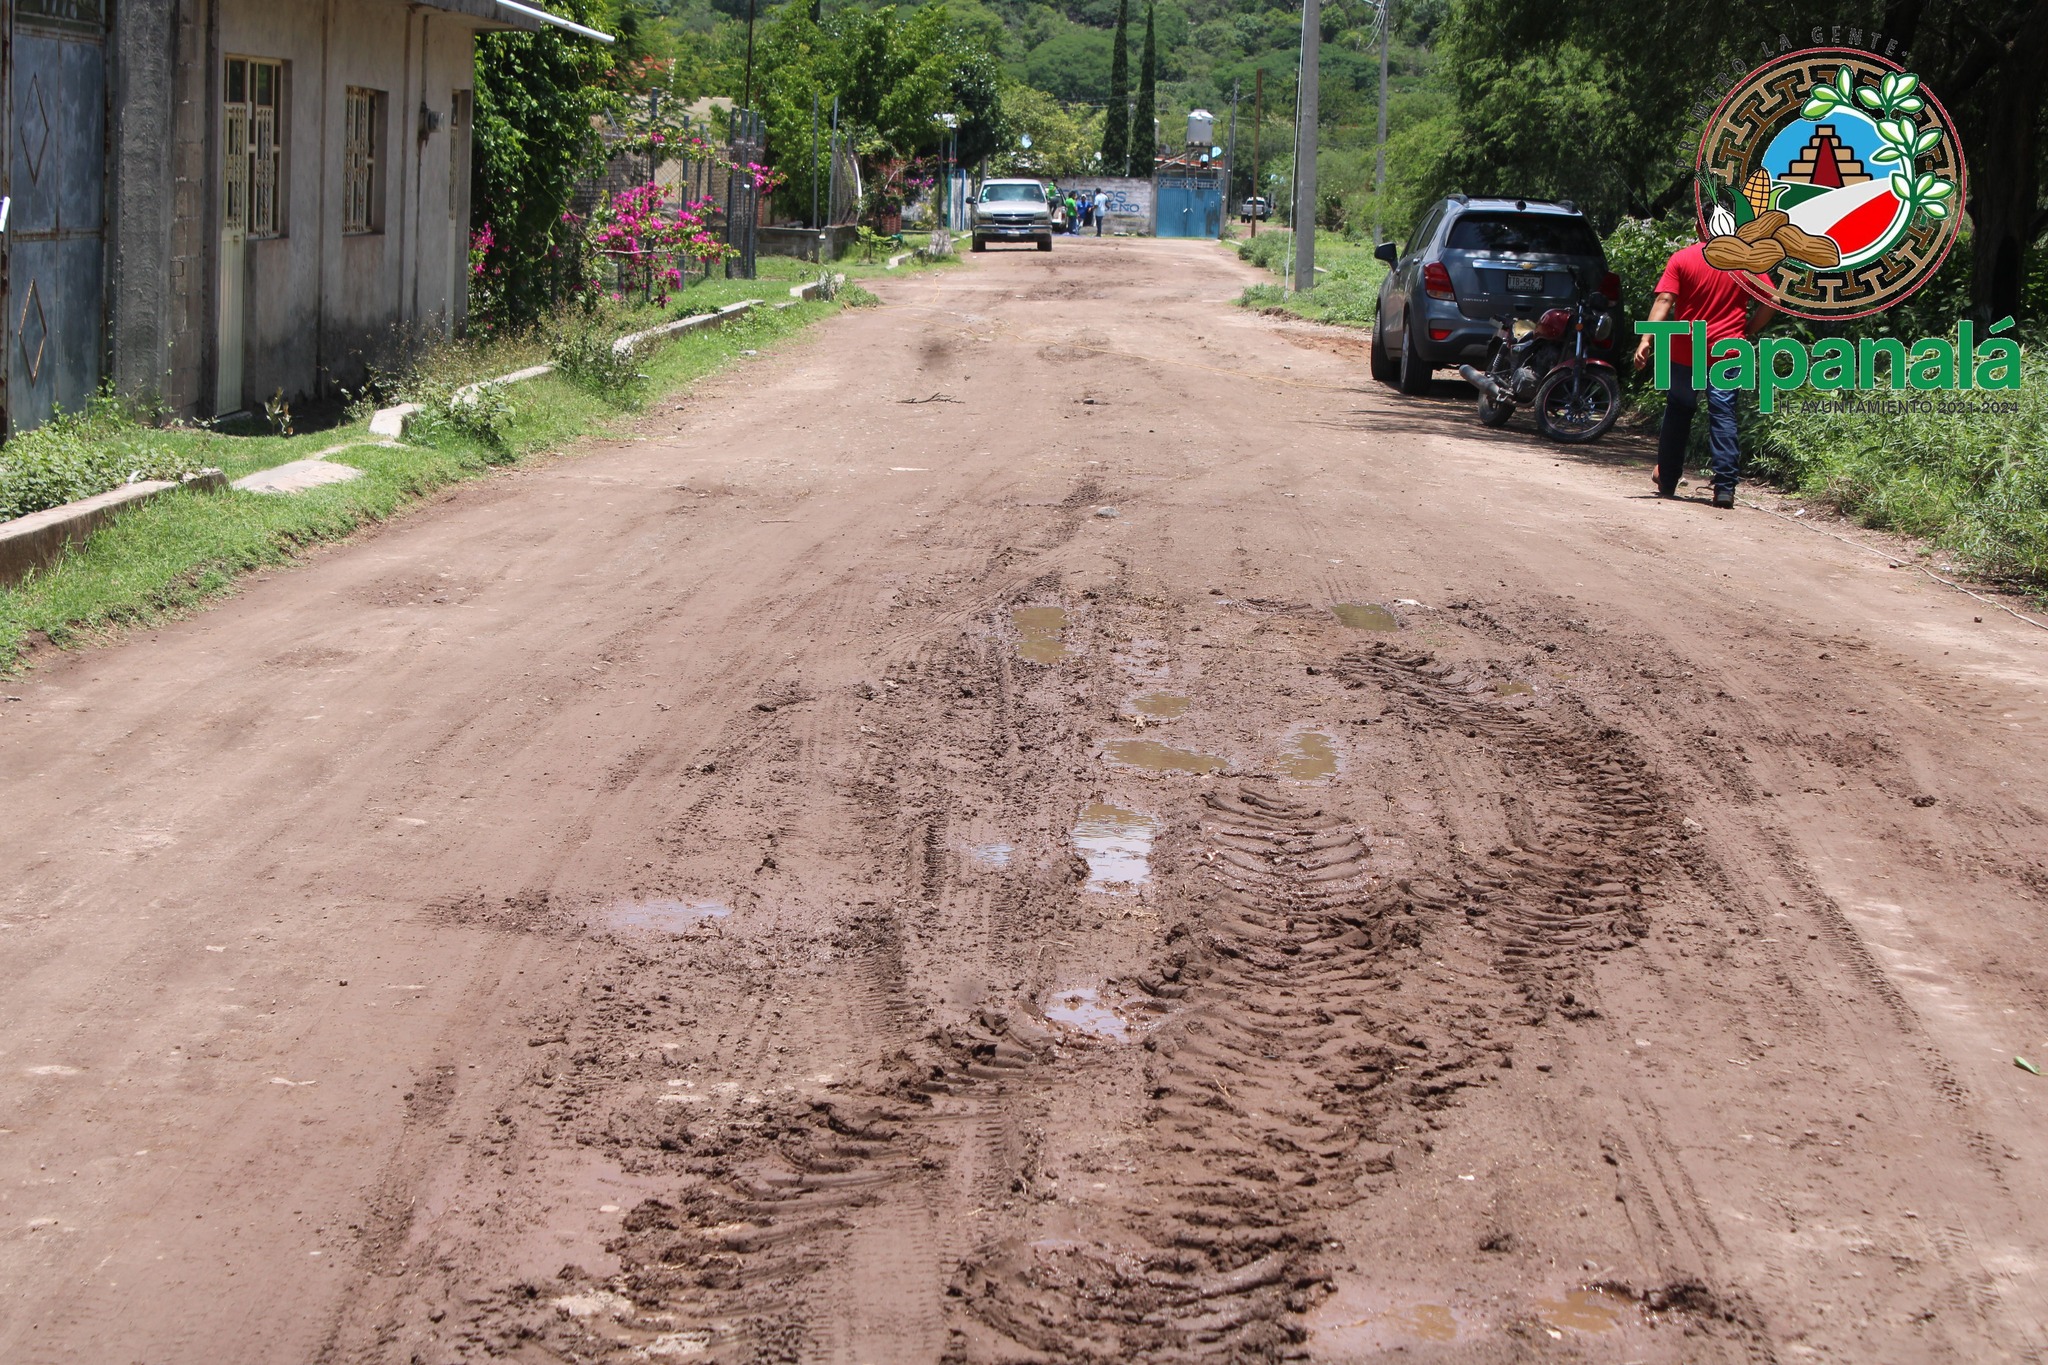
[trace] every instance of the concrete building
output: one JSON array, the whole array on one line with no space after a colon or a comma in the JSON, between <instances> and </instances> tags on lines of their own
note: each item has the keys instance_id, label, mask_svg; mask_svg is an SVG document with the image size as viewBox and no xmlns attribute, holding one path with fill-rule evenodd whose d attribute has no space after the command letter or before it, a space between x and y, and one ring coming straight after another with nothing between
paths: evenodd
<instances>
[{"instance_id":1,"label":"concrete building","mask_svg":"<svg viewBox=\"0 0 2048 1365\"><path fill-rule=\"evenodd\" d=\"M124 393L157 398L177 415L208 416L255 408L276 391L293 398L359 382L367 364L414 338L445 336L465 317L474 36L482 29L577 26L515 0L0 0L8 33L5 109L6 280L0 306L8 343L0 405L11 430L40 422L55 406L76 407L107 377Z\"/></svg>"}]
</instances>

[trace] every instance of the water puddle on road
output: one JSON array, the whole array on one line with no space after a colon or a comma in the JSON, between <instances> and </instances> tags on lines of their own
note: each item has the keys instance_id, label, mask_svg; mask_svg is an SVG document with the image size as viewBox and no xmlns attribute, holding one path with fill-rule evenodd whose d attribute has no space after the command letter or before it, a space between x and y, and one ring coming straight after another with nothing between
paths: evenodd
<instances>
[{"instance_id":1,"label":"water puddle on road","mask_svg":"<svg viewBox=\"0 0 2048 1365\"><path fill-rule=\"evenodd\" d=\"M1391 1308L1379 1315L1380 1320L1404 1335L1431 1342L1449 1342L1459 1337L1457 1317L1447 1305L1433 1303L1418 1303Z\"/></svg>"},{"instance_id":2,"label":"water puddle on road","mask_svg":"<svg viewBox=\"0 0 2048 1365\"><path fill-rule=\"evenodd\" d=\"M668 934L685 934L693 931L710 921L726 919L732 913L729 905L713 900L663 900L620 902L605 913L603 920L605 927L615 930Z\"/></svg>"},{"instance_id":3,"label":"water puddle on road","mask_svg":"<svg viewBox=\"0 0 2048 1365\"><path fill-rule=\"evenodd\" d=\"M1328 735L1314 731L1303 731L1292 735L1282 748L1277 767L1282 776L1298 781L1319 781L1333 776L1339 770L1339 760L1334 743Z\"/></svg>"},{"instance_id":4,"label":"water puddle on road","mask_svg":"<svg viewBox=\"0 0 2048 1365\"><path fill-rule=\"evenodd\" d=\"M1497 694L1504 697L1533 695L1535 690L1532 684L1519 681L1505 681L1496 683L1494 689Z\"/></svg>"},{"instance_id":5,"label":"water puddle on road","mask_svg":"<svg viewBox=\"0 0 2048 1365\"><path fill-rule=\"evenodd\" d=\"M1026 661L1047 665L1056 663L1071 653L1063 638L1067 613L1062 607L1019 607L1012 610L1011 617L1019 636L1017 654Z\"/></svg>"},{"instance_id":6,"label":"water puddle on road","mask_svg":"<svg viewBox=\"0 0 2048 1365\"><path fill-rule=\"evenodd\" d=\"M1319 1356L1348 1359L1397 1352L1405 1354L1417 1343L1446 1344L1484 1334L1484 1329L1465 1314L1441 1301L1374 1302L1375 1296L1356 1298L1340 1294L1310 1317L1310 1335Z\"/></svg>"},{"instance_id":7,"label":"water puddle on road","mask_svg":"<svg viewBox=\"0 0 2048 1365\"><path fill-rule=\"evenodd\" d=\"M1343 625L1355 629L1385 632L1400 630L1399 621L1388 607L1371 603L1340 603L1333 606L1332 612Z\"/></svg>"},{"instance_id":8,"label":"water puddle on road","mask_svg":"<svg viewBox=\"0 0 2048 1365\"><path fill-rule=\"evenodd\" d=\"M1105 743L1104 753L1111 761L1153 772L1215 773L1224 770L1230 766L1227 761L1217 756L1176 748L1157 741L1140 739L1116 739Z\"/></svg>"},{"instance_id":9,"label":"water puddle on road","mask_svg":"<svg viewBox=\"0 0 2048 1365\"><path fill-rule=\"evenodd\" d=\"M1128 702L1126 708L1129 712L1151 719L1175 719L1185 715L1191 704L1190 699L1183 695L1164 692L1154 692L1141 695Z\"/></svg>"},{"instance_id":10,"label":"water puddle on road","mask_svg":"<svg viewBox=\"0 0 2048 1365\"><path fill-rule=\"evenodd\" d=\"M1600 1289L1570 1290L1559 1299L1537 1301L1534 1305L1539 1322L1552 1329L1597 1334L1616 1330L1636 1309L1635 1303L1626 1297Z\"/></svg>"},{"instance_id":11,"label":"water puddle on road","mask_svg":"<svg viewBox=\"0 0 2048 1365\"><path fill-rule=\"evenodd\" d=\"M965 851L968 857L978 865L995 869L1005 869L1010 866L1014 850L1012 844L1001 842L967 846Z\"/></svg>"},{"instance_id":12,"label":"water puddle on road","mask_svg":"<svg viewBox=\"0 0 2048 1365\"><path fill-rule=\"evenodd\" d=\"M1133 892L1149 881L1149 856L1155 822L1147 815L1101 802L1093 802L1084 806L1072 830L1073 843L1089 867L1089 876L1083 889L1118 894Z\"/></svg>"},{"instance_id":13,"label":"water puddle on road","mask_svg":"<svg viewBox=\"0 0 2048 1365\"><path fill-rule=\"evenodd\" d=\"M1102 1001L1095 988L1082 988L1058 992L1049 997L1043 1008L1044 1017L1049 1021L1091 1036L1125 1042L1129 1038L1130 1025L1123 1015L1112 1006Z\"/></svg>"}]
</instances>

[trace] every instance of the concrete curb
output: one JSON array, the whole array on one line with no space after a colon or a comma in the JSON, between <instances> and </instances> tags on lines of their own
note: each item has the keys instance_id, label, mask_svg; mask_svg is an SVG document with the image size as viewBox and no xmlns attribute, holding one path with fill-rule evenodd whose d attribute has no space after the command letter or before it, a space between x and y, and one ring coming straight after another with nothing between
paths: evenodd
<instances>
[{"instance_id":1,"label":"concrete curb","mask_svg":"<svg viewBox=\"0 0 2048 1365\"><path fill-rule=\"evenodd\" d=\"M823 279L790 288L792 304L778 304L778 308L791 306L795 302L812 301L826 296ZM831 279L833 293L846 283L845 273L835 273Z\"/></svg>"},{"instance_id":2,"label":"concrete curb","mask_svg":"<svg viewBox=\"0 0 2048 1365\"><path fill-rule=\"evenodd\" d=\"M530 367L501 376L476 382L456 389L451 397L451 402L473 403L484 389L511 384L539 377L553 372L556 366L550 362Z\"/></svg>"},{"instance_id":3,"label":"concrete curb","mask_svg":"<svg viewBox=\"0 0 2048 1365\"><path fill-rule=\"evenodd\" d=\"M647 341L690 330L720 327L733 316L762 304L765 300L751 299L725 306L710 313L696 315L618 338L612 345L616 354L625 355ZM484 389L520 382L554 372L553 363L546 363L466 385L454 392L453 401L473 402ZM419 405L408 403L379 410L372 417L369 428L371 435L390 438L402 438L405 420L420 410Z\"/></svg>"},{"instance_id":4,"label":"concrete curb","mask_svg":"<svg viewBox=\"0 0 2048 1365\"><path fill-rule=\"evenodd\" d=\"M720 327L733 316L762 304L766 300L751 299L739 301L708 314L696 315L622 337L613 343L615 353L624 356L646 341L691 330L710 329Z\"/></svg>"},{"instance_id":5,"label":"concrete curb","mask_svg":"<svg viewBox=\"0 0 2048 1365\"><path fill-rule=\"evenodd\" d=\"M911 250L889 257L884 268L891 270L898 268L903 262L917 255L917 251Z\"/></svg>"},{"instance_id":6,"label":"concrete curb","mask_svg":"<svg viewBox=\"0 0 2048 1365\"><path fill-rule=\"evenodd\" d=\"M222 471L210 468L181 481L144 481L128 484L102 494L0 523L0 586L12 586L35 570L57 561L72 546L84 543L92 533L129 508L181 487L217 493L229 486Z\"/></svg>"}]
</instances>

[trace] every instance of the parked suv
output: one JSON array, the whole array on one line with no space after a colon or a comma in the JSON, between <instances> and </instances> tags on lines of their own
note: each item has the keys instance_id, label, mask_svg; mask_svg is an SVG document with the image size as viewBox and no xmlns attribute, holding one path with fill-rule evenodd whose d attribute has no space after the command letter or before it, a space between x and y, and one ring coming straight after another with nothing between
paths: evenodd
<instances>
[{"instance_id":1,"label":"parked suv","mask_svg":"<svg viewBox=\"0 0 2048 1365\"><path fill-rule=\"evenodd\" d=\"M1371 349L1372 377L1414 395L1428 392L1432 371L1469 361L1484 368L1497 317L1536 317L1550 308L1567 306L1596 289L1620 305L1620 280L1609 270L1597 235L1571 202L1453 196L1433 204L1422 216L1404 250L1383 242L1375 253L1392 267L1382 283ZM1613 341L1596 350L1600 358L1613 361Z\"/></svg>"},{"instance_id":2,"label":"parked suv","mask_svg":"<svg viewBox=\"0 0 2048 1365\"><path fill-rule=\"evenodd\" d=\"M984 181L974 203L972 215L972 249L977 252L984 251L989 241L1035 241L1040 251L1052 250L1053 217L1042 182L1025 179L993 179Z\"/></svg>"}]
</instances>

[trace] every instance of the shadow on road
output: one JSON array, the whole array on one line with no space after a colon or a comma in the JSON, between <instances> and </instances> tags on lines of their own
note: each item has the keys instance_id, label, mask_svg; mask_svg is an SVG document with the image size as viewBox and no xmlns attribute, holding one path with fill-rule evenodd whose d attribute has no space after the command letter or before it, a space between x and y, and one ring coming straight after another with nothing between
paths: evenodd
<instances>
[{"instance_id":1,"label":"shadow on road","mask_svg":"<svg viewBox=\"0 0 2048 1365\"><path fill-rule=\"evenodd\" d=\"M1489 428L1477 420L1475 392L1463 380L1438 378L1426 395L1406 396L1391 386L1378 386L1360 391L1382 394L1388 405L1354 409L1343 418L1301 418L1302 424L1338 429L1409 435L1457 435L1487 444L1528 447L1534 453L1593 467L1631 468L1656 462L1656 436L1653 428L1629 429L1621 424L1593 443L1567 444L1546 440L1536 431L1532 414L1520 409L1505 427Z\"/></svg>"}]
</instances>

